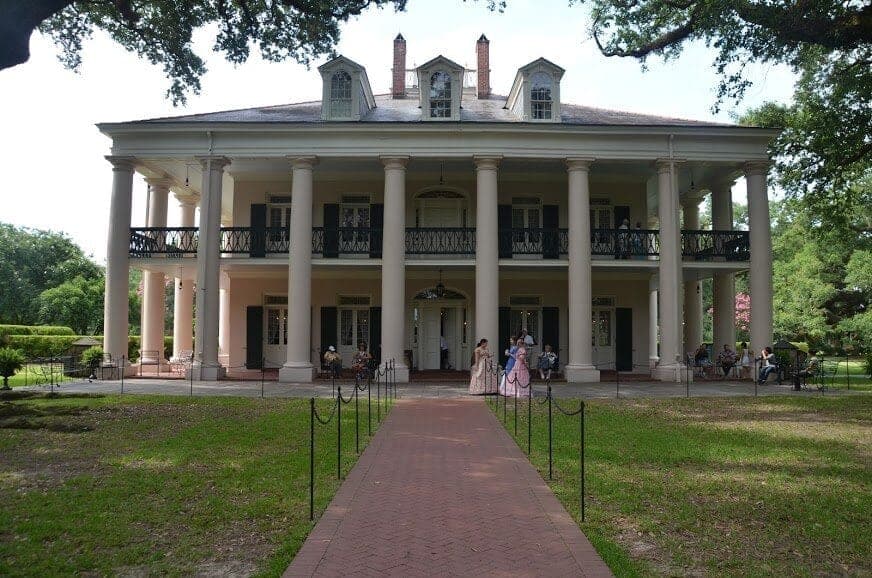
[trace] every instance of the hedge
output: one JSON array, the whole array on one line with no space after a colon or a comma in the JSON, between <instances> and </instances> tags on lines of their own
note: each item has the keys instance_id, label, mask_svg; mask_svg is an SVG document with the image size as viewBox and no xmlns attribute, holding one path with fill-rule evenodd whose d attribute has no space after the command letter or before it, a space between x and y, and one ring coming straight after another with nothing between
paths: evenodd
<instances>
[{"instance_id":1,"label":"hedge","mask_svg":"<svg viewBox=\"0 0 872 578\"><path fill-rule=\"evenodd\" d=\"M0 336L25 335L62 336L72 336L76 334L70 327L62 326L38 326L16 325L6 325L0 324Z\"/></svg>"},{"instance_id":2,"label":"hedge","mask_svg":"<svg viewBox=\"0 0 872 578\"><path fill-rule=\"evenodd\" d=\"M72 335L7 335L6 340L8 346L22 351L26 358L61 356L66 354L73 343L82 336ZM139 358L140 342L140 336L128 336L128 359L135 361ZM164 336L165 356L169 357L172 353L173 347L173 336ZM92 336L96 340L102 342L103 336Z\"/></svg>"}]
</instances>

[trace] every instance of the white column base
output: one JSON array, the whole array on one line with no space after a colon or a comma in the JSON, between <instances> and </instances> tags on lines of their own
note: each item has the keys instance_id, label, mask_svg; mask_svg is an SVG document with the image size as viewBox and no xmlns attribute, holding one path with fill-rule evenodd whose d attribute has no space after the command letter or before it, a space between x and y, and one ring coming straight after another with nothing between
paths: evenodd
<instances>
[{"instance_id":1,"label":"white column base","mask_svg":"<svg viewBox=\"0 0 872 578\"><path fill-rule=\"evenodd\" d=\"M592 365L565 365L564 370L565 378L568 383L592 383L600 381L600 371Z\"/></svg>"},{"instance_id":2,"label":"white column base","mask_svg":"<svg viewBox=\"0 0 872 578\"><path fill-rule=\"evenodd\" d=\"M198 365L195 365L189 369L187 369L185 375L186 379L191 379L201 381L217 381L226 376L226 368L222 366L213 367L211 366L207 367Z\"/></svg>"},{"instance_id":3,"label":"white column base","mask_svg":"<svg viewBox=\"0 0 872 578\"><path fill-rule=\"evenodd\" d=\"M652 378L659 381L675 383L684 383L688 381L693 382L693 372L688 370L687 365L680 363L674 363L672 364L661 364L652 370Z\"/></svg>"},{"instance_id":4,"label":"white column base","mask_svg":"<svg viewBox=\"0 0 872 578\"><path fill-rule=\"evenodd\" d=\"M650 357L649 360L649 367L652 371L656 368L660 361L659 357Z\"/></svg>"},{"instance_id":5,"label":"white column base","mask_svg":"<svg viewBox=\"0 0 872 578\"><path fill-rule=\"evenodd\" d=\"M395 364L394 368L394 372L396 383L410 383L410 371L408 367L404 365ZM380 368L381 372L385 370L384 363Z\"/></svg>"},{"instance_id":6,"label":"white column base","mask_svg":"<svg viewBox=\"0 0 872 578\"><path fill-rule=\"evenodd\" d=\"M278 381L282 383L310 383L313 381L316 374L316 370L314 366L310 364L294 366L286 365L280 368Z\"/></svg>"},{"instance_id":7,"label":"white column base","mask_svg":"<svg viewBox=\"0 0 872 578\"><path fill-rule=\"evenodd\" d=\"M95 369L94 374L97 379L107 381L116 381L121 379L122 368L118 367L104 367ZM123 369L124 377L135 377L137 374L137 369L135 366L128 364Z\"/></svg>"}]
</instances>

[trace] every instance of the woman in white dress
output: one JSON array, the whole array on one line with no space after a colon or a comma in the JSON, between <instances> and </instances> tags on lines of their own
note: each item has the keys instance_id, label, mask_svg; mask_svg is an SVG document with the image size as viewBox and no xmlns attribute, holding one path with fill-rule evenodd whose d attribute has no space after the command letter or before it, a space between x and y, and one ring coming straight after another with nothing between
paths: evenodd
<instances>
[{"instance_id":1,"label":"woman in white dress","mask_svg":"<svg viewBox=\"0 0 872 578\"><path fill-rule=\"evenodd\" d=\"M740 350L740 361L739 363L741 371L740 377L744 379L749 379L751 375L751 365L753 356L751 351L749 350L746 342L742 342Z\"/></svg>"}]
</instances>

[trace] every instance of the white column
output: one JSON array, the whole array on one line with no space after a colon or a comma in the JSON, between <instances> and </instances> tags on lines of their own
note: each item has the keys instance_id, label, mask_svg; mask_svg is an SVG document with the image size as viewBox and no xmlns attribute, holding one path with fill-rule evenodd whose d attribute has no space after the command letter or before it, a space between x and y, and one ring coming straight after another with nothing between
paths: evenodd
<instances>
[{"instance_id":1,"label":"white column","mask_svg":"<svg viewBox=\"0 0 872 578\"><path fill-rule=\"evenodd\" d=\"M660 361L653 374L655 378L664 381L680 382L685 379L682 349L682 328L681 255L680 234L678 213L679 207L677 190L673 176L674 161L660 159L657 163L658 177L658 207L660 226L659 299L660 333Z\"/></svg>"},{"instance_id":2,"label":"white column","mask_svg":"<svg viewBox=\"0 0 872 578\"><path fill-rule=\"evenodd\" d=\"M127 356L128 336L128 314L129 254L132 195L132 182L134 170L134 158L128 157L106 156L107 160L113 165L113 177L109 216L109 227L107 243L107 259L105 277L104 322L104 351L120 364L120 359Z\"/></svg>"},{"instance_id":3,"label":"white column","mask_svg":"<svg viewBox=\"0 0 872 578\"><path fill-rule=\"evenodd\" d=\"M476 157L474 159L477 180L476 203L476 253L475 276L475 328L476 342L483 338L489 340L492 351L499 351L503 344L499 343L498 318L499 304L498 225L498 167L501 157Z\"/></svg>"},{"instance_id":4,"label":"white column","mask_svg":"<svg viewBox=\"0 0 872 578\"><path fill-rule=\"evenodd\" d=\"M683 353L694 351L703 342L703 333L702 314L703 302L701 288L701 282L697 280L684 282L684 336ZM688 198L683 206L684 220L684 229L691 230L700 230L698 198Z\"/></svg>"},{"instance_id":5,"label":"white column","mask_svg":"<svg viewBox=\"0 0 872 578\"><path fill-rule=\"evenodd\" d=\"M185 276L180 268L179 276L174 279L173 358L181 358L181 352L193 351L193 295L194 275ZM180 212L180 227L194 228L196 201L196 197L177 194Z\"/></svg>"},{"instance_id":6,"label":"white column","mask_svg":"<svg viewBox=\"0 0 872 578\"><path fill-rule=\"evenodd\" d=\"M203 170L197 262L197 293L196 306L194 375L197 379L210 380L220 379L224 375L225 369L219 365L218 354L219 296L221 203L223 170L230 160L221 156L198 157Z\"/></svg>"},{"instance_id":7,"label":"white column","mask_svg":"<svg viewBox=\"0 0 872 578\"><path fill-rule=\"evenodd\" d=\"M713 276L713 341L716 349L720 350L724 344L729 344L731 348L735 348L735 299L734 276L729 273L720 273ZM731 187L732 183L721 183L712 187L712 230L733 230Z\"/></svg>"},{"instance_id":8,"label":"white column","mask_svg":"<svg viewBox=\"0 0 872 578\"><path fill-rule=\"evenodd\" d=\"M382 302L381 355L383 363L394 359L396 371L396 381L403 383L409 382L409 369L405 364L404 350L405 274L405 186L407 157L380 157L384 167L384 213L382 259Z\"/></svg>"},{"instance_id":9,"label":"white column","mask_svg":"<svg viewBox=\"0 0 872 578\"><path fill-rule=\"evenodd\" d=\"M313 168L317 161L316 157L297 157L291 159L293 171L292 184L292 200L290 234L288 301L288 338L286 362L279 372L279 381L310 383L314 377L315 369L311 362L311 264L313 193Z\"/></svg>"},{"instance_id":10,"label":"white column","mask_svg":"<svg viewBox=\"0 0 872 578\"><path fill-rule=\"evenodd\" d=\"M591 272L589 168L594 159L588 158L570 158L566 160L568 173L568 210L569 234L568 294L569 332L568 337L569 359L564 371L568 382L599 382L600 372L593 364L592 351L592 295Z\"/></svg>"},{"instance_id":11,"label":"white column","mask_svg":"<svg viewBox=\"0 0 872 578\"><path fill-rule=\"evenodd\" d=\"M151 364L160 363L165 364L163 338L164 334L165 298L165 273L158 271L143 270L143 293L141 315L141 352L149 351L149 355L141 354L140 362L146 362ZM149 186L149 196L148 227L166 227L168 197L171 180L163 178L150 178L146 180ZM163 237L156 233L154 237L162 244Z\"/></svg>"},{"instance_id":12,"label":"white column","mask_svg":"<svg viewBox=\"0 0 872 578\"><path fill-rule=\"evenodd\" d=\"M767 193L767 181L768 163L749 163L744 166L747 185L749 220L750 254L750 271L749 278L751 309L751 348L756 352L762 351L763 347L772 345L772 253L769 209Z\"/></svg>"},{"instance_id":13,"label":"white column","mask_svg":"<svg viewBox=\"0 0 872 578\"><path fill-rule=\"evenodd\" d=\"M219 357L227 359L229 355L230 331L229 324L230 308L229 291L230 279L226 273L220 273L219 282Z\"/></svg>"},{"instance_id":14,"label":"white column","mask_svg":"<svg viewBox=\"0 0 872 578\"><path fill-rule=\"evenodd\" d=\"M657 365L659 361L658 346L658 333L659 329L658 314L658 299L657 280L653 276L649 282L649 333L648 337L649 343L649 366L652 371Z\"/></svg>"}]
</instances>

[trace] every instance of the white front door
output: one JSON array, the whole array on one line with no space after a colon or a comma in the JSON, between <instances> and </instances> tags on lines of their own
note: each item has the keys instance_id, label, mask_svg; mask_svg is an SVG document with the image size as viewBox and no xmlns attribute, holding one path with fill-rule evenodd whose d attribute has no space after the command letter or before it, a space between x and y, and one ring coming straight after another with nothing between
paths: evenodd
<instances>
[{"instance_id":1,"label":"white front door","mask_svg":"<svg viewBox=\"0 0 872 578\"><path fill-rule=\"evenodd\" d=\"M614 369L615 359L614 334L614 308L594 308L592 318L593 363L600 369Z\"/></svg>"},{"instance_id":2,"label":"white front door","mask_svg":"<svg viewBox=\"0 0 872 578\"><path fill-rule=\"evenodd\" d=\"M268 366L273 367L277 367L283 365L287 358L287 329L288 315L286 306L267 306L264 312L266 319L264 326L265 331L264 340L264 357Z\"/></svg>"},{"instance_id":3,"label":"white front door","mask_svg":"<svg viewBox=\"0 0 872 578\"><path fill-rule=\"evenodd\" d=\"M439 307L428 307L422 309L422 318L423 324L422 338L420 342L420 359L422 360L421 369L440 369L441 341L441 311Z\"/></svg>"},{"instance_id":4,"label":"white front door","mask_svg":"<svg viewBox=\"0 0 872 578\"><path fill-rule=\"evenodd\" d=\"M343 361L346 366L350 366L353 358L358 349L358 345L362 340L369 348L369 308L340 307L338 311L338 330L339 340L338 349Z\"/></svg>"}]
</instances>

